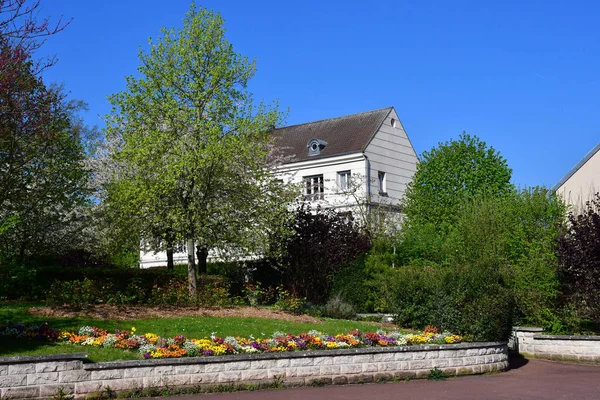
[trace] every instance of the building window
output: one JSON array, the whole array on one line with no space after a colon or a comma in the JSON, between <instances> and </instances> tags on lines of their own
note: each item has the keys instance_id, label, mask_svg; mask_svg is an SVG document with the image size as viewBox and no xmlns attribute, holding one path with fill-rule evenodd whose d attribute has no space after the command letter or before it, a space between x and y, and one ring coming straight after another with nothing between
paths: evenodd
<instances>
[{"instance_id":1,"label":"building window","mask_svg":"<svg viewBox=\"0 0 600 400\"><path fill-rule=\"evenodd\" d=\"M396 128L396 121L393 117L391 120L391 126L394 128Z\"/></svg>"},{"instance_id":2,"label":"building window","mask_svg":"<svg viewBox=\"0 0 600 400\"><path fill-rule=\"evenodd\" d=\"M379 171L378 174L378 180L379 190L379 194L386 194L386 173L381 171Z\"/></svg>"},{"instance_id":3,"label":"building window","mask_svg":"<svg viewBox=\"0 0 600 400\"><path fill-rule=\"evenodd\" d=\"M323 200L324 196L324 185L323 174L317 175L304 177L305 185L305 199L311 201L319 200Z\"/></svg>"},{"instance_id":4,"label":"building window","mask_svg":"<svg viewBox=\"0 0 600 400\"><path fill-rule=\"evenodd\" d=\"M338 180L337 181L339 187L341 191L347 191L350 189L351 179L351 171L342 171L337 173Z\"/></svg>"}]
</instances>

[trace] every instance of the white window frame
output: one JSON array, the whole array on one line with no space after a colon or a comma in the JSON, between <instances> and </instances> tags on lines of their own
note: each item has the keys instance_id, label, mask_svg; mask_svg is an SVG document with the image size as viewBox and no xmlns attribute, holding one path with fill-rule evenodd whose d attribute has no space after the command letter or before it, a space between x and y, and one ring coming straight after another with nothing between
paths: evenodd
<instances>
[{"instance_id":1,"label":"white window frame","mask_svg":"<svg viewBox=\"0 0 600 400\"><path fill-rule=\"evenodd\" d=\"M305 183L305 193L304 198L311 201L322 200L324 199L324 184L323 174L314 175L302 177Z\"/></svg>"},{"instance_id":2,"label":"white window frame","mask_svg":"<svg viewBox=\"0 0 600 400\"><path fill-rule=\"evenodd\" d=\"M346 171L341 171L337 172L337 183L340 190L340 191L345 192L350 190L351 182L351 170L344 170Z\"/></svg>"},{"instance_id":3,"label":"white window frame","mask_svg":"<svg viewBox=\"0 0 600 400\"><path fill-rule=\"evenodd\" d=\"M378 171L378 182L379 194L383 195L387 194L386 181L386 173L383 171Z\"/></svg>"}]
</instances>

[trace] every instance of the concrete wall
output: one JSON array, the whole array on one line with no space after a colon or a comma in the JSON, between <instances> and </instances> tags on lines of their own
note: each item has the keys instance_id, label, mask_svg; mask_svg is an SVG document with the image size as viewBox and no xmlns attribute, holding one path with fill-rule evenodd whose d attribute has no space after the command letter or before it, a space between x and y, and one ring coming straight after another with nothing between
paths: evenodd
<instances>
[{"instance_id":1,"label":"concrete wall","mask_svg":"<svg viewBox=\"0 0 600 400\"><path fill-rule=\"evenodd\" d=\"M542 334L543 329L539 328L515 327L513 330L513 337L509 345L512 350L516 351L525 356L544 359L591 364L600 364L600 336L590 336L546 335Z\"/></svg>"},{"instance_id":2,"label":"concrete wall","mask_svg":"<svg viewBox=\"0 0 600 400\"><path fill-rule=\"evenodd\" d=\"M403 346L384 348L369 348L283 353L247 354L225 356L95 363L83 363L86 353L31 357L12 357L0 358L0 398L48 398L55 394L59 388L78 397L99 392L108 387L117 392L144 388L213 386L218 385L268 384L277 381L285 385L302 385L316 382L335 384L367 382L397 378L426 378L432 369L437 367L449 375L466 375L505 370L508 366L507 343L493 342L489 343L464 343L451 345Z\"/></svg>"}]
</instances>

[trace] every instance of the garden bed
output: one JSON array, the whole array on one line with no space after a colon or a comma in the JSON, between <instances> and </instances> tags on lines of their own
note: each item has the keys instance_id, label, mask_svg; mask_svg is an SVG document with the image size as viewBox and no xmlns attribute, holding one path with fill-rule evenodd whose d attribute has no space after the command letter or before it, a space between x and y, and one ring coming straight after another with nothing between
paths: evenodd
<instances>
[{"instance_id":1,"label":"garden bed","mask_svg":"<svg viewBox=\"0 0 600 400\"><path fill-rule=\"evenodd\" d=\"M0 396L8 398L29 398L50 397L57 394L58 390L80 396L101 392L108 393L120 392L121 396L137 397L160 394L156 389L168 389L170 394L179 393L198 393L215 389L251 389L270 386L361 383L396 379L427 378L433 369L438 369L448 375L468 375L505 370L508 366L506 343L499 342L438 345L402 346L254 354L240 354L215 357L196 357L168 359L110 362L84 364L85 354L32 357L14 357L0 358Z\"/></svg>"}]
</instances>

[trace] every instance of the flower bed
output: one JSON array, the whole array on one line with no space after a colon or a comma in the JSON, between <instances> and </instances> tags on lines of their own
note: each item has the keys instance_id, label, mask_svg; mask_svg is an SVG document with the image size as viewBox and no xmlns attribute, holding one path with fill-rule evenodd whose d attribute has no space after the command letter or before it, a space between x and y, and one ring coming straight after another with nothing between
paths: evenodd
<instances>
[{"instance_id":1,"label":"flower bed","mask_svg":"<svg viewBox=\"0 0 600 400\"><path fill-rule=\"evenodd\" d=\"M380 330L375 332L363 332L356 330L345 334L329 335L314 331L297 335L276 332L269 338L245 338L228 336L224 338L213 336L201 339L187 338L182 334L167 339L152 333L137 334L134 327L129 331L121 330L111 334L106 330L86 325L76 332L67 330L59 331L44 325L39 327L11 326L0 326L0 336L19 338L40 339L50 341L66 342L82 346L90 346L137 351L145 358L168 358L214 356L249 353L266 353L370 347L381 347L404 346L427 344L445 344L460 343L462 338L449 332L439 333L432 327L426 328L424 332L417 334L403 334L397 331L388 332Z\"/></svg>"}]
</instances>

